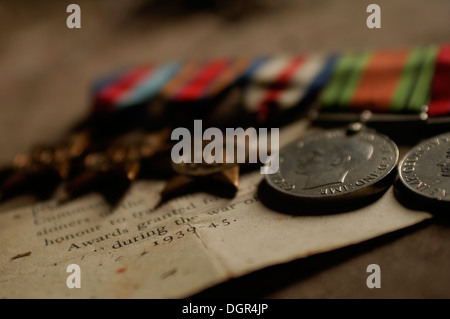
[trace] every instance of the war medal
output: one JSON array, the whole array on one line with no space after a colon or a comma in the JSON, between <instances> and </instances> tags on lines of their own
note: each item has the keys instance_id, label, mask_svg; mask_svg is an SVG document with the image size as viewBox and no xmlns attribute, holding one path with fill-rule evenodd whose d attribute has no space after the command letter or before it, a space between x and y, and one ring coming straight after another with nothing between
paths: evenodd
<instances>
[{"instance_id":1,"label":"war medal","mask_svg":"<svg viewBox=\"0 0 450 319\"><path fill-rule=\"evenodd\" d=\"M412 195L408 197L419 199L423 203L430 204L436 206L447 206L450 202L449 194L450 188L450 133L448 132L428 139L417 145L406 154L400 164L398 169L399 177L404 193ZM448 88L448 84L450 80L450 45L444 45L439 49L431 88L429 108L428 112L431 117L430 120L440 123L448 122L448 115L450 112L450 92Z\"/></svg>"},{"instance_id":2,"label":"war medal","mask_svg":"<svg viewBox=\"0 0 450 319\"><path fill-rule=\"evenodd\" d=\"M180 155L176 159L171 161L171 166L175 174L167 183L161 193L161 203L178 195L188 193L198 189L215 191L216 195L234 196L238 189L239 173L239 165L235 163L228 163L225 161L226 153L225 147L222 152L223 156L223 160L219 161L212 158L204 160L203 152L207 144L204 140L198 141L200 149L196 149L195 144L195 138L191 143L195 146L191 148L191 158L185 158ZM200 162L191 161L197 156L194 154L200 150L202 153Z\"/></svg>"},{"instance_id":3,"label":"war medal","mask_svg":"<svg viewBox=\"0 0 450 319\"><path fill-rule=\"evenodd\" d=\"M231 165L226 163L214 163L210 164L202 163L181 163L171 165L178 175L170 179L161 193L162 202L174 196L178 195L193 189L196 186L206 186L205 189L210 189L209 186L214 185L214 188L220 188L220 190L215 192L215 194L234 196L234 195L238 189L239 171L239 166L236 164Z\"/></svg>"},{"instance_id":4,"label":"war medal","mask_svg":"<svg viewBox=\"0 0 450 319\"><path fill-rule=\"evenodd\" d=\"M90 140L90 134L88 130L83 129L72 133L56 145L35 147L31 152L16 155L11 166L3 170L0 188L0 198L9 198L21 193L31 191L40 196L46 197L54 191L60 182L67 180L73 172L74 162L85 152Z\"/></svg>"},{"instance_id":5,"label":"war medal","mask_svg":"<svg viewBox=\"0 0 450 319\"><path fill-rule=\"evenodd\" d=\"M350 119L352 114L358 113L357 118L362 122L356 122L347 128L326 130L317 134L304 137L284 147L280 152L280 171L266 177L267 184L286 197L316 205L321 204L330 206L366 198L378 194L392 184L399 154L396 144L386 136L365 127L361 123L369 124L373 114L382 115L388 122L393 114L421 117L423 113L423 106L427 103L437 49L431 47L423 49L349 53L344 54L339 57L332 75L320 97L320 117L326 116L330 119L341 119L346 116Z\"/></svg>"},{"instance_id":6,"label":"war medal","mask_svg":"<svg viewBox=\"0 0 450 319\"><path fill-rule=\"evenodd\" d=\"M415 195L431 204L449 204L450 202L450 165L450 133L445 133L429 139L417 145L407 153L401 162L398 169L400 180L405 189L411 194Z\"/></svg>"},{"instance_id":7,"label":"war medal","mask_svg":"<svg viewBox=\"0 0 450 319\"><path fill-rule=\"evenodd\" d=\"M79 170L79 174L66 182L65 186L66 190L70 196L77 196L83 194L88 191L101 190L104 194L119 197L138 176L143 169L149 171L147 162L152 160L158 154L166 151L166 144L170 130L166 128L155 132L129 132L125 135L112 141L108 147L104 150L94 150L87 153Z\"/></svg>"},{"instance_id":8,"label":"war medal","mask_svg":"<svg viewBox=\"0 0 450 319\"><path fill-rule=\"evenodd\" d=\"M301 201L306 201L310 203L333 204L350 201L377 194L392 183L392 172L398 161L398 151L395 143L385 136L374 131L363 127L358 124L345 129L332 129L304 137L287 145L280 150L280 167L277 173L265 176L267 183L276 191L288 197Z\"/></svg>"}]
</instances>

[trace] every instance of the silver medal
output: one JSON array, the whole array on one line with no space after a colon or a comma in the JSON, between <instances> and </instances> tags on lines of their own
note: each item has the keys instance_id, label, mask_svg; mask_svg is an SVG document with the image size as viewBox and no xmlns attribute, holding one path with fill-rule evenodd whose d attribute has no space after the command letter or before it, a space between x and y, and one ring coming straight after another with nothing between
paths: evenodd
<instances>
[{"instance_id":1,"label":"silver medal","mask_svg":"<svg viewBox=\"0 0 450 319\"><path fill-rule=\"evenodd\" d=\"M417 197L422 199L427 200L431 203L442 204L450 203L450 133L445 133L426 140L412 148L404 157L399 165L398 171L400 180L405 189Z\"/></svg>"},{"instance_id":2,"label":"silver medal","mask_svg":"<svg viewBox=\"0 0 450 319\"><path fill-rule=\"evenodd\" d=\"M398 161L398 149L395 143L387 137L372 130L364 128L355 131L344 128L329 130L307 136L289 144L280 150L280 165L277 173L266 176L267 184L279 193L291 199L301 200L316 203L327 203L332 205L344 201L357 199L372 195L377 194L392 183L392 173Z\"/></svg>"}]
</instances>

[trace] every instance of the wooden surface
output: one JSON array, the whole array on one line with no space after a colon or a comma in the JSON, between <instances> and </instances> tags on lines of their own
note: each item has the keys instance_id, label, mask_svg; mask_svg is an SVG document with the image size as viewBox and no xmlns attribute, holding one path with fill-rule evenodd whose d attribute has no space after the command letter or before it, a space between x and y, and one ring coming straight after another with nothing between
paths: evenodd
<instances>
[{"instance_id":1,"label":"wooden surface","mask_svg":"<svg viewBox=\"0 0 450 319\"><path fill-rule=\"evenodd\" d=\"M89 89L93 79L121 66L201 57L342 51L352 49L374 49L437 44L450 41L450 0L344 1L321 0L281 1L275 6L269 2L245 1L246 13L238 17L230 16L231 8L227 7L227 1L181 10L182 1L116 1L99 0L94 2L76 1L82 8L82 28L70 30L66 26L66 6L75 1L6 1L0 2L0 158L0 164L7 164L16 153L25 151L38 143L48 143L59 138L74 124L85 117L90 107ZM210 289L197 297L221 297L234 296L280 298L450 298L450 224L448 219L439 218L427 223L355 246L287 264L269 268ZM366 6L374 2L381 6L382 29L371 30L366 27ZM366 285L366 266L373 263L380 264L382 272L382 289L368 289ZM2 209L25 204L31 198L24 197L2 205Z\"/></svg>"}]
</instances>

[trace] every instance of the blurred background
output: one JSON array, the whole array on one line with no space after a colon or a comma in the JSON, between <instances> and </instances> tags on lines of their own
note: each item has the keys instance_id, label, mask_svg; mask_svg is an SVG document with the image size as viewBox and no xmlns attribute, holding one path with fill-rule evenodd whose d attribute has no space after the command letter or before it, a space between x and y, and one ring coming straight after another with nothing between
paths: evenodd
<instances>
[{"instance_id":1,"label":"blurred background","mask_svg":"<svg viewBox=\"0 0 450 319\"><path fill-rule=\"evenodd\" d=\"M329 0L283 0L279 1L259 0L156 0L38 1L24 0L18 1L0 1L0 146L0 165L8 164L16 153L25 151L38 143L49 143L59 138L75 123L87 115L90 107L90 88L94 80L122 66L204 57L320 52L330 52L354 49L383 48L437 44L450 40L450 0L398 0L394 1L376 0L337 1ZM381 6L381 29L368 29L366 8L371 2ZM81 7L81 29L68 29L66 7L74 2Z\"/></svg>"}]
</instances>

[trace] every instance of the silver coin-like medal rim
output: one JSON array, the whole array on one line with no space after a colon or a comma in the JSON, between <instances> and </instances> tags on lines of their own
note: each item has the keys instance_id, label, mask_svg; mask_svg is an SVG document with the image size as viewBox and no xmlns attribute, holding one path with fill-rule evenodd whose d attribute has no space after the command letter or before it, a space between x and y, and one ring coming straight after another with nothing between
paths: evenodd
<instances>
[{"instance_id":1,"label":"silver coin-like medal rim","mask_svg":"<svg viewBox=\"0 0 450 319\"><path fill-rule=\"evenodd\" d=\"M286 150L302 142L308 142L309 140L318 139L338 133L340 139L341 138L347 136L347 129L345 128L339 128L337 129L329 129L304 136L282 147L279 152L280 156L280 167L276 174L269 174L265 176L265 180L275 191L291 198L296 198L299 200L313 201L322 200L335 200L345 198L352 199L354 194L357 197L364 197L364 195L371 195L385 189L388 185L382 187L374 192L366 192L367 189L382 184L385 179L395 171L399 161L399 151L396 143L387 136L369 128L363 128L361 131L348 136L355 137L362 133L366 134L370 134L374 136L385 143L390 147L393 154L393 159L389 167L384 170L384 174L378 178L361 186L356 189L354 188L344 192L337 192L334 194L321 195L323 194L303 194L289 190L284 190L271 180L274 175L279 174L285 181L285 177L280 173L282 161L281 153Z\"/></svg>"},{"instance_id":2,"label":"silver coin-like medal rim","mask_svg":"<svg viewBox=\"0 0 450 319\"><path fill-rule=\"evenodd\" d=\"M426 199L430 201L446 203L450 203L450 199L443 199L430 194L419 191L411 186L410 184L406 182L403 170L404 165L407 159L414 153L428 144L429 145L431 141L445 137L449 140L445 142L450 146L450 132L446 132L432 137L425 140L417 144L404 155L400 162L398 166L398 175L401 182L403 186L407 188L407 190L420 197ZM424 154L425 154L432 150L430 149L425 152L421 154L418 161L420 160ZM435 150L434 146L432 149Z\"/></svg>"}]
</instances>

